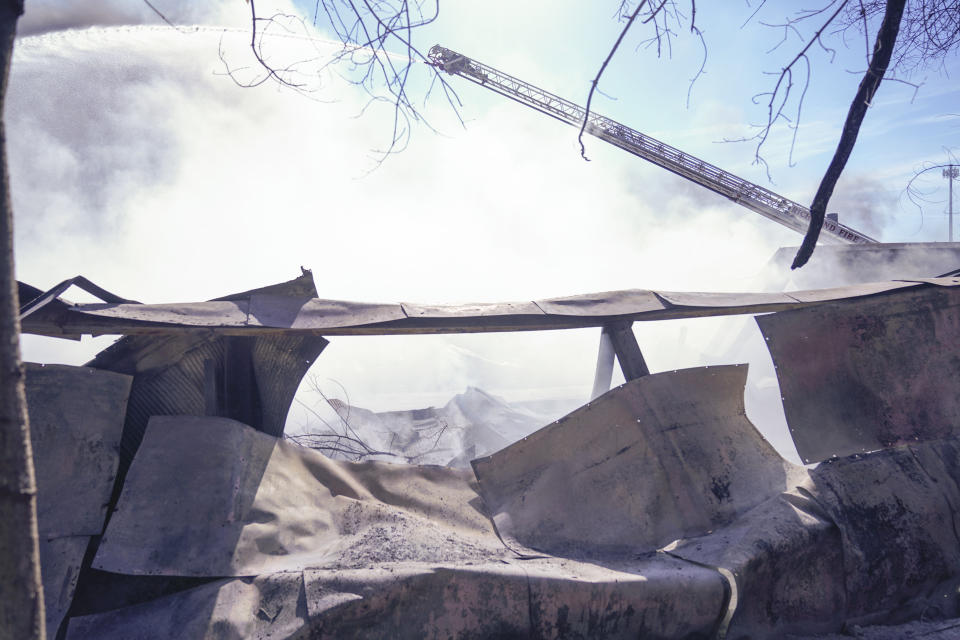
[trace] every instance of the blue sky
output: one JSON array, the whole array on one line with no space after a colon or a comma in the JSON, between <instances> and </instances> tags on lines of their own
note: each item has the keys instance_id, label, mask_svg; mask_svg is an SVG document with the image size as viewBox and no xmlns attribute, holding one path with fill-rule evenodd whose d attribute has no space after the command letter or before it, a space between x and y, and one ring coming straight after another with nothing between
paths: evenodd
<instances>
[{"instance_id":1,"label":"blue sky","mask_svg":"<svg viewBox=\"0 0 960 640\"><path fill-rule=\"evenodd\" d=\"M799 235L596 140L588 143L589 164L580 159L574 129L455 78L466 128L439 102L426 109L438 132L415 128L409 148L370 171L389 128L390 110L373 108L360 117L362 94L332 74L321 75L322 90L305 97L270 84L243 90L225 76L219 48L234 65L249 65L247 4L234 0L208 3L154 2L181 30L169 29L143 4L127 1L29 0L13 62L6 116L15 217L17 276L41 289L80 273L117 294L151 303L200 300L296 277L301 265L313 269L321 297L376 301L448 302L531 299L624 288L706 291L783 287L783 280L761 276L776 249L799 243ZM595 107L599 112L802 202L807 202L831 153L857 79L846 71L863 63L856 48L816 67L792 167L786 153L787 129L775 133L764 152L775 184L752 162L753 146L719 141L743 135L764 115L749 100L783 58L764 54L779 36L764 26L739 27L750 11L745 2L700 8L710 58L686 108L688 81L699 65L700 49L682 38L668 61L627 41L606 74ZM597 345L596 330L535 334L335 339L319 361L317 376L342 381L357 404L381 411L437 404L471 384L513 399L589 394ZM612 17L617 3L531 2L443 2L439 21L417 37L424 50L437 42L580 103L620 26ZM911 105L912 88L894 84L882 86L833 206L851 225L888 241L944 240L944 203L929 207L922 229L915 211L898 207L897 196L914 169L958 146L957 90L950 79L931 72ZM655 323L634 328L652 371L749 360L753 390L747 408L770 422L758 426L781 450L789 449L772 368L751 319ZM28 360L83 363L111 338L75 343L26 337L23 351ZM270 53L280 60L301 60L304 41L280 39ZM770 3L773 19L792 3ZM730 352L744 330L753 337Z\"/></svg>"}]
</instances>

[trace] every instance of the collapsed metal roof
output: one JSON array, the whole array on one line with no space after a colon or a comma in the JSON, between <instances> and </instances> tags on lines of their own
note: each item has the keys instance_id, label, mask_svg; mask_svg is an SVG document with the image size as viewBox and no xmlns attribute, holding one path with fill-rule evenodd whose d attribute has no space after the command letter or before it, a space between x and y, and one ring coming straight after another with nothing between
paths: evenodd
<instances>
[{"instance_id":1,"label":"collapsed metal roof","mask_svg":"<svg viewBox=\"0 0 960 640\"><path fill-rule=\"evenodd\" d=\"M954 505L960 504L956 345L960 340L960 278L914 280L780 294L688 294L634 290L520 303L449 306L366 304L319 300L307 273L294 281L202 303L148 305L119 301L77 305L61 300L62 284L45 294L29 287L24 332L66 336L88 333L130 333L84 367L29 367L27 385L41 495L40 525L49 629L65 624L66 638L191 637L339 637L360 633L375 637L765 637L838 630L848 621L881 620L936 606L942 615L960 614L954 583L960 576ZM464 470L432 466L341 462L277 438L300 377L328 342L319 335L435 333L629 326L631 321L773 311L757 318L776 364L791 432L805 460L828 460L812 471L783 461L748 420L743 409L744 364L648 374L635 365L627 383Z\"/></svg>"},{"instance_id":2,"label":"collapsed metal roof","mask_svg":"<svg viewBox=\"0 0 960 640\"><path fill-rule=\"evenodd\" d=\"M316 294L298 295L274 288L255 290L211 301L173 304L105 303L63 303L35 308L22 321L23 332L56 337L109 334L129 335L211 331L224 335L300 334L305 335L389 335L541 330L602 326L610 323L777 312L824 303L890 293L903 288L950 287L960 285L960 278L948 277L860 284L846 287L777 293L684 293L635 289L595 293L533 301L450 305L428 305L413 303L372 303L319 299ZM283 286L298 287L313 276L306 275Z\"/></svg>"}]
</instances>

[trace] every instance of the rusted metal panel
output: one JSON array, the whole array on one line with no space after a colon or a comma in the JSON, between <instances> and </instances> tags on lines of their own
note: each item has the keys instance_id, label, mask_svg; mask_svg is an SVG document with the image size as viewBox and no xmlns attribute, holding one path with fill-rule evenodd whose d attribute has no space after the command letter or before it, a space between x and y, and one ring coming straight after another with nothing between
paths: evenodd
<instances>
[{"instance_id":1,"label":"rusted metal panel","mask_svg":"<svg viewBox=\"0 0 960 640\"><path fill-rule=\"evenodd\" d=\"M955 289L946 287L919 287L887 295L838 302L756 318L776 366L787 422L801 459L810 462L912 442L945 437L955 433L960 417L960 361L955 348L960 342L960 296Z\"/></svg>"},{"instance_id":2,"label":"rusted metal panel","mask_svg":"<svg viewBox=\"0 0 960 640\"><path fill-rule=\"evenodd\" d=\"M454 566L380 566L366 570L310 570L303 572L314 638L354 637L358 632L366 637L415 639L476 638L585 638L608 639L713 637L725 600L724 581L713 571L660 555L619 565L563 559L537 559Z\"/></svg>"},{"instance_id":3,"label":"rusted metal panel","mask_svg":"<svg viewBox=\"0 0 960 640\"><path fill-rule=\"evenodd\" d=\"M903 279L902 282L917 283L923 283L932 284L937 286L950 287L954 287L960 285L960 277L950 276L952 277L922 278Z\"/></svg>"},{"instance_id":4,"label":"rusted metal panel","mask_svg":"<svg viewBox=\"0 0 960 640\"><path fill-rule=\"evenodd\" d=\"M256 294L271 295L277 295L296 298L316 298L318 294L313 278L312 271L301 267L301 275L291 280L223 296L213 299L217 301L230 300L245 300Z\"/></svg>"},{"instance_id":5,"label":"rusted metal panel","mask_svg":"<svg viewBox=\"0 0 960 640\"><path fill-rule=\"evenodd\" d=\"M958 516L955 505L960 504L960 440L950 438L825 461L809 471L807 478L709 535L683 540L668 551L673 555L726 570L736 577L738 604L729 629L729 637L779 637L827 632L854 625L887 623L931 614L956 615L956 580L960 573L960 549L957 544Z\"/></svg>"},{"instance_id":6,"label":"rusted metal panel","mask_svg":"<svg viewBox=\"0 0 960 640\"><path fill-rule=\"evenodd\" d=\"M398 560L437 562L501 557L507 553L485 514L475 507L477 495L470 472L439 467L337 462L311 450L272 437L228 419L185 416L152 418L138 453L130 469L118 505L94 561L94 568L126 574L197 576L243 576L308 567L351 567Z\"/></svg>"},{"instance_id":7,"label":"rusted metal panel","mask_svg":"<svg viewBox=\"0 0 960 640\"><path fill-rule=\"evenodd\" d=\"M514 548L561 554L636 553L657 549L675 539L704 534L784 489L792 470L746 419L743 402L747 365L680 370L641 377L611 391L569 415L493 455L472 461L480 488L501 537Z\"/></svg>"}]
</instances>

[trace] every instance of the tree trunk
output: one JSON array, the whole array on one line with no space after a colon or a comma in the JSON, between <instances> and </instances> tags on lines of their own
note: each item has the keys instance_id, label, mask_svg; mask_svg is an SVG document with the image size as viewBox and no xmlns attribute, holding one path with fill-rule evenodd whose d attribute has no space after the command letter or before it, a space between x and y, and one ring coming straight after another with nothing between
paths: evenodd
<instances>
[{"instance_id":1,"label":"tree trunk","mask_svg":"<svg viewBox=\"0 0 960 640\"><path fill-rule=\"evenodd\" d=\"M36 511L36 488L24 386L24 375L19 346L19 305L14 274L12 212L5 148L5 132L0 118L0 244L0 392L0 640L29 640L45 638L43 595L41 586ZM2 114L17 21L23 10L22 0L0 0L0 114Z\"/></svg>"},{"instance_id":2,"label":"tree trunk","mask_svg":"<svg viewBox=\"0 0 960 640\"><path fill-rule=\"evenodd\" d=\"M884 18L878 31L871 60L848 111L838 146L823 177L810 207L810 221L807 232L791 266L793 270L804 266L812 255L821 231L828 203L856 143L857 137L868 108L886 73L895 47L906 0L887 0Z\"/></svg>"}]
</instances>

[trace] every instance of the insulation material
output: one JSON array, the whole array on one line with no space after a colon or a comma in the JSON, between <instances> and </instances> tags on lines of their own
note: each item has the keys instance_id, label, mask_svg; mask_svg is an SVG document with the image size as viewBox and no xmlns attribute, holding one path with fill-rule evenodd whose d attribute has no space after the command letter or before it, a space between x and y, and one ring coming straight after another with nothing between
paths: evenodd
<instances>
[{"instance_id":1,"label":"insulation material","mask_svg":"<svg viewBox=\"0 0 960 640\"><path fill-rule=\"evenodd\" d=\"M473 462L484 500L503 539L514 548L537 552L583 555L636 553L656 549L680 537L702 535L786 488L797 469L783 460L745 417L743 398L747 365L688 369L646 376L625 384L499 452Z\"/></svg>"},{"instance_id":2,"label":"insulation material","mask_svg":"<svg viewBox=\"0 0 960 640\"><path fill-rule=\"evenodd\" d=\"M72 601L82 560L91 537L102 534L109 499L119 462L117 453L131 381L129 376L82 367L27 364L25 383L36 477L38 526L47 628L55 634Z\"/></svg>"},{"instance_id":3,"label":"insulation material","mask_svg":"<svg viewBox=\"0 0 960 640\"><path fill-rule=\"evenodd\" d=\"M777 369L787 423L801 459L807 463L924 440L949 437L960 420L957 356L952 346L960 344L960 299L952 286L915 287L890 295L853 300L756 317Z\"/></svg>"}]
</instances>

